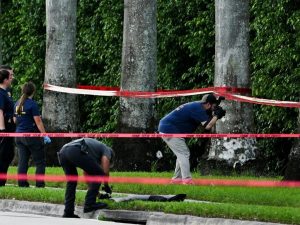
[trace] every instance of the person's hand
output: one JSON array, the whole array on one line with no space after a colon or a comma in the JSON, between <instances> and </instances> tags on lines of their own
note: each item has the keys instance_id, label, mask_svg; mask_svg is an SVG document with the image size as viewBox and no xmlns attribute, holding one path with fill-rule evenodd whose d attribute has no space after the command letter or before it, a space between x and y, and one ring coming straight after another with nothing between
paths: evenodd
<instances>
[{"instance_id":1,"label":"person's hand","mask_svg":"<svg viewBox=\"0 0 300 225\"><path fill-rule=\"evenodd\" d=\"M104 190L106 193L111 194L112 194L112 189L108 184L104 184L104 186L102 190Z\"/></svg>"},{"instance_id":2,"label":"person's hand","mask_svg":"<svg viewBox=\"0 0 300 225\"><path fill-rule=\"evenodd\" d=\"M45 136L44 138L43 136L44 144L50 144L51 143L51 139L47 136Z\"/></svg>"},{"instance_id":3,"label":"person's hand","mask_svg":"<svg viewBox=\"0 0 300 225\"><path fill-rule=\"evenodd\" d=\"M214 111L214 115L217 116L218 119L220 119L225 116L226 112L222 107L218 106Z\"/></svg>"},{"instance_id":4,"label":"person's hand","mask_svg":"<svg viewBox=\"0 0 300 225\"><path fill-rule=\"evenodd\" d=\"M98 199L110 199L111 197L111 195L107 193L103 194L99 192L98 195Z\"/></svg>"}]
</instances>

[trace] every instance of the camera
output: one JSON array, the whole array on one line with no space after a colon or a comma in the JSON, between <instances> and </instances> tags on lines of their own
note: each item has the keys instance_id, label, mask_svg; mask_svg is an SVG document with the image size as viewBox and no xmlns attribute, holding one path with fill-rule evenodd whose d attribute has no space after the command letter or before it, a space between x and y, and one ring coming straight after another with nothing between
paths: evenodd
<instances>
[{"instance_id":1,"label":"camera","mask_svg":"<svg viewBox=\"0 0 300 225\"><path fill-rule=\"evenodd\" d=\"M219 96L217 100L216 105L219 106L219 105L221 102L221 101L225 100L225 97L223 96Z\"/></svg>"}]
</instances>

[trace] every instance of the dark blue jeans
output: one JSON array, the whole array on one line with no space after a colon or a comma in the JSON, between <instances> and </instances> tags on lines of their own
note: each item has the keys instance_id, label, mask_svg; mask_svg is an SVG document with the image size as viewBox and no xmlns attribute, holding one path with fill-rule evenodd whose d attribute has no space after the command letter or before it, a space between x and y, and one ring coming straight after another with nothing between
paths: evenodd
<instances>
[{"instance_id":1,"label":"dark blue jeans","mask_svg":"<svg viewBox=\"0 0 300 225\"><path fill-rule=\"evenodd\" d=\"M28 165L30 157L31 155L36 168L36 175L44 175L45 173L46 164L44 146L42 139L43 138L35 137L17 137L16 140L16 145L18 149L19 158L18 165L18 174L25 174L26 176L28 169ZM22 187L28 187L29 183L25 180L18 180L18 185ZM36 180L36 186L39 187L44 187L45 185L44 181L40 181Z\"/></svg>"},{"instance_id":2,"label":"dark blue jeans","mask_svg":"<svg viewBox=\"0 0 300 225\"><path fill-rule=\"evenodd\" d=\"M59 160L62 167L64 171L66 176L70 175L73 176L78 176L77 167L81 168L84 171L89 175L94 176L103 176L104 174L103 170L100 165L100 158L98 162L88 154L86 154L80 151L80 142L78 145L66 146L62 148L58 154ZM70 214L74 213L75 205L75 200L77 181L68 181L65 194L65 211L64 209L65 214ZM101 183L100 182L94 183L88 183L88 190L85 199L85 206L90 206L96 203L96 198L98 194Z\"/></svg>"}]
</instances>

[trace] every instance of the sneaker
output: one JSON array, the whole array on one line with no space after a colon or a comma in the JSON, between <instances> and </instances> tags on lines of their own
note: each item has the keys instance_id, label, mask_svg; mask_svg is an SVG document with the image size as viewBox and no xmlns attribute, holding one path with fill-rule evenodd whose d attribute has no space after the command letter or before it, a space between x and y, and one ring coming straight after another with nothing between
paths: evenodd
<instances>
[{"instance_id":1,"label":"sneaker","mask_svg":"<svg viewBox=\"0 0 300 225\"><path fill-rule=\"evenodd\" d=\"M92 205L88 205L84 206L84 213L86 213L101 209L107 208L108 205L105 203L99 202L97 203L96 203Z\"/></svg>"},{"instance_id":2,"label":"sneaker","mask_svg":"<svg viewBox=\"0 0 300 225\"><path fill-rule=\"evenodd\" d=\"M181 184L182 183L182 179L178 178L174 179L176 178L172 178L170 182L170 184Z\"/></svg>"},{"instance_id":3,"label":"sneaker","mask_svg":"<svg viewBox=\"0 0 300 225\"><path fill-rule=\"evenodd\" d=\"M183 179L182 182L183 185L194 185L194 184L193 180L189 178L190 179Z\"/></svg>"},{"instance_id":4,"label":"sneaker","mask_svg":"<svg viewBox=\"0 0 300 225\"><path fill-rule=\"evenodd\" d=\"M62 217L65 218L81 218L79 216L73 213L69 214L64 213Z\"/></svg>"}]
</instances>

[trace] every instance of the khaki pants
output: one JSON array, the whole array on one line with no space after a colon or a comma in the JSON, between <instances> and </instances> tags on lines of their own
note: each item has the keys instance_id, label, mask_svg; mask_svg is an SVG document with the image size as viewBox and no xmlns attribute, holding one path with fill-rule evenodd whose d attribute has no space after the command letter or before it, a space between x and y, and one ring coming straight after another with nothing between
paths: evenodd
<instances>
[{"instance_id":1,"label":"khaki pants","mask_svg":"<svg viewBox=\"0 0 300 225\"><path fill-rule=\"evenodd\" d=\"M190 151L186 143L184 138L162 138L166 143L171 150L173 151L177 158L176 162L176 166L173 178L171 179L187 179L187 180L191 179L190 164L189 159L190 155Z\"/></svg>"}]
</instances>

